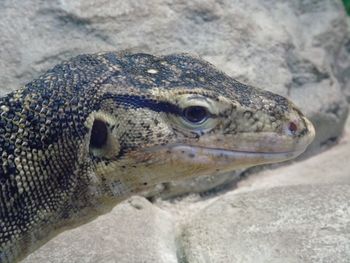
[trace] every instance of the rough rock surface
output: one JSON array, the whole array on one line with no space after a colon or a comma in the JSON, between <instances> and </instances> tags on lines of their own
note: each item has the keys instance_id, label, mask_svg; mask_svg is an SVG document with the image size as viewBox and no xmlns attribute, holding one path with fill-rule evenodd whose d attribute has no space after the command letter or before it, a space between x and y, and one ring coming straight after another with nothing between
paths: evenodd
<instances>
[{"instance_id":1,"label":"rough rock surface","mask_svg":"<svg viewBox=\"0 0 350 263\"><path fill-rule=\"evenodd\" d=\"M109 262L128 263L132 262L137 263L151 262L158 263L173 263L177 262L174 229L174 222L170 214L165 211L158 208L145 199L140 197L134 197L117 206L109 213L100 217L96 220L80 227L66 232L58 236L35 253L26 258L23 262L30 263L50 262L51 263L74 262L94 262L105 263Z\"/></svg>"},{"instance_id":2,"label":"rough rock surface","mask_svg":"<svg viewBox=\"0 0 350 263\"><path fill-rule=\"evenodd\" d=\"M299 186L269 189L241 194L230 193L200 212L185 226L181 236L182 246L182 261L194 263L210 262L212 263L243 262L251 263L256 262L286 262L290 263L303 262L349 262L350 254L350 185L325 185L321 186Z\"/></svg>"}]
</instances>

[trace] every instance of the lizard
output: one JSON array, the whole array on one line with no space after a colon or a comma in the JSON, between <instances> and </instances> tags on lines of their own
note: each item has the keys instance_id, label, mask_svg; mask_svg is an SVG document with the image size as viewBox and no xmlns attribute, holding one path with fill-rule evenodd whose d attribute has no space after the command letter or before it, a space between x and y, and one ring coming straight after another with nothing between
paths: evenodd
<instances>
[{"instance_id":1,"label":"lizard","mask_svg":"<svg viewBox=\"0 0 350 263\"><path fill-rule=\"evenodd\" d=\"M17 262L35 250L60 232L87 222L109 211L118 203L133 195L138 194L158 184L175 180L227 172L237 169L292 159L304 152L315 136L315 130L312 124L292 102L284 97L265 90L242 84L199 57L186 54L175 54L158 56L142 53L113 52L80 55L57 65L38 78L0 99L0 263Z\"/></svg>"}]
</instances>

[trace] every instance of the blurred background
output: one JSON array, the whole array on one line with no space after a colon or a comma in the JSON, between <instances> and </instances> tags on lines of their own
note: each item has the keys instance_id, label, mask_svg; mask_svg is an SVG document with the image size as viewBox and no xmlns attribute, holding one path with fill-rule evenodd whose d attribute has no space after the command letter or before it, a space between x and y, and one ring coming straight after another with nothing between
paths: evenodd
<instances>
[{"instance_id":1,"label":"blurred background","mask_svg":"<svg viewBox=\"0 0 350 263\"><path fill-rule=\"evenodd\" d=\"M349 16L350 12L350 1L348 0L343 0L344 5L347 13Z\"/></svg>"}]
</instances>

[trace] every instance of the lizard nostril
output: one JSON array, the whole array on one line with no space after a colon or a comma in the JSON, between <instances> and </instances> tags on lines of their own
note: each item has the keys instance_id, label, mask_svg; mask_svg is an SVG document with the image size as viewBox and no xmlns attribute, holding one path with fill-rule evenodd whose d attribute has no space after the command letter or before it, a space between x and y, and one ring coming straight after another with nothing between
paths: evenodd
<instances>
[{"instance_id":1,"label":"lizard nostril","mask_svg":"<svg viewBox=\"0 0 350 263\"><path fill-rule=\"evenodd\" d=\"M291 122L290 121L288 125L288 129L293 135L298 129L298 127L296 123L292 121Z\"/></svg>"}]
</instances>

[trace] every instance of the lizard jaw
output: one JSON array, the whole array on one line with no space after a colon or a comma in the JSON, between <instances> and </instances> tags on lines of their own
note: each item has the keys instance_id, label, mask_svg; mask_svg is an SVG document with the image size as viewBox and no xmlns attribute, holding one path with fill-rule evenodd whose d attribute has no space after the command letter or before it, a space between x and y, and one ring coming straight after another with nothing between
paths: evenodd
<instances>
[{"instance_id":1,"label":"lizard jaw","mask_svg":"<svg viewBox=\"0 0 350 263\"><path fill-rule=\"evenodd\" d=\"M245 168L261 164L276 163L292 159L298 156L305 151L306 147L304 147L290 151L280 152L259 152L249 151L231 150L188 145L174 145L170 146L154 147L144 150L157 159L162 159L162 156L167 156L171 158L169 162L173 164L191 166L193 170L207 170L208 173L221 172L228 172L236 169Z\"/></svg>"}]
</instances>

